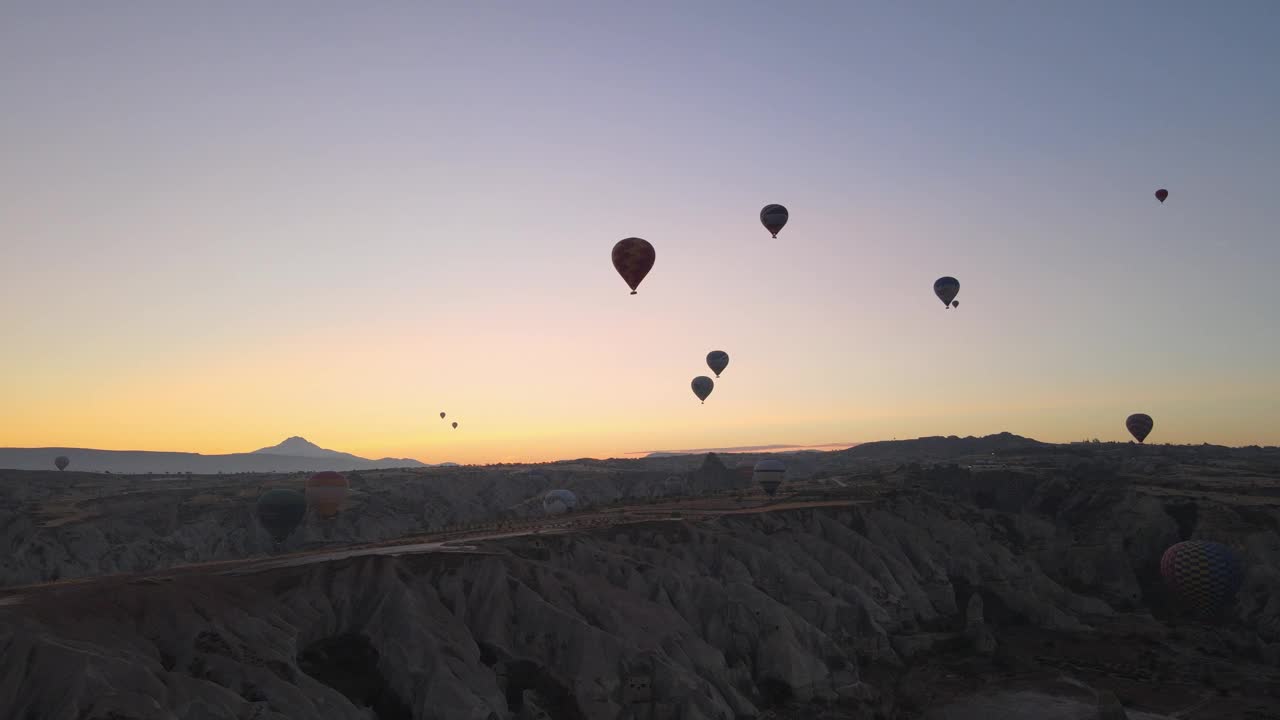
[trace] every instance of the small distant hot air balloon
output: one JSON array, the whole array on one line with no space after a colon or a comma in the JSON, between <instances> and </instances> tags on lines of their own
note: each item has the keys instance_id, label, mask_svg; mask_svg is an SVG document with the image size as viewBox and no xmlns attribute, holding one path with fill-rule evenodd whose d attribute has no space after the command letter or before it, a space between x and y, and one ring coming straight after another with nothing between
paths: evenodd
<instances>
[{"instance_id":1,"label":"small distant hot air balloon","mask_svg":"<svg viewBox=\"0 0 1280 720\"><path fill-rule=\"evenodd\" d=\"M58 470L63 471L69 464L69 458L66 456L57 456L54 461L54 463Z\"/></svg>"},{"instance_id":2,"label":"small distant hot air balloon","mask_svg":"<svg viewBox=\"0 0 1280 720\"><path fill-rule=\"evenodd\" d=\"M700 400L705 402L705 400L713 390L714 383L711 378L704 376L696 376L690 384L694 393Z\"/></svg>"},{"instance_id":3,"label":"small distant hot air balloon","mask_svg":"<svg viewBox=\"0 0 1280 720\"><path fill-rule=\"evenodd\" d=\"M1153 428L1153 420L1149 415L1142 413L1136 413L1129 416L1125 422L1126 427L1139 443L1143 443Z\"/></svg>"},{"instance_id":4,"label":"small distant hot air balloon","mask_svg":"<svg viewBox=\"0 0 1280 720\"><path fill-rule=\"evenodd\" d=\"M446 413L444 412L440 412L439 414L441 419L443 419L446 417Z\"/></svg>"},{"instance_id":5,"label":"small distant hot air balloon","mask_svg":"<svg viewBox=\"0 0 1280 720\"><path fill-rule=\"evenodd\" d=\"M1184 541L1176 544L1167 549L1161 558L1160 571L1167 585L1187 607L1197 614L1212 615L1219 613L1230 605L1242 583L1243 575L1240 565L1231 549L1220 543L1205 541Z\"/></svg>"},{"instance_id":6,"label":"small distant hot air balloon","mask_svg":"<svg viewBox=\"0 0 1280 720\"><path fill-rule=\"evenodd\" d=\"M574 493L566 489L552 489L545 494L543 500L543 506L544 512L551 515L562 514L574 510L578 503L576 496Z\"/></svg>"},{"instance_id":7,"label":"small distant hot air balloon","mask_svg":"<svg viewBox=\"0 0 1280 720\"><path fill-rule=\"evenodd\" d=\"M688 494L688 484L682 476L676 475L670 475L664 482L662 488L662 494L665 496L678 496Z\"/></svg>"},{"instance_id":8,"label":"small distant hot air balloon","mask_svg":"<svg viewBox=\"0 0 1280 720\"><path fill-rule=\"evenodd\" d=\"M644 239L634 237L630 237L617 242L612 250L612 260L614 267L631 289L631 294L637 294L637 287L652 269L656 259L656 253L652 245Z\"/></svg>"},{"instance_id":9,"label":"small distant hot air balloon","mask_svg":"<svg viewBox=\"0 0 1280 720\"><path fill-rule=\"evenodd\" d=\"M303 494L291 489L277 488L263 493L258 499L256 509L259 522L277 543L282 543L299 525L305 514L307 503Z\"/></svg>"},{"instance_id":10,"label":"small distant hot air balloon","mask_svg":"<svg viewBox=\"0 0 1280 720\"><path fill-rule=\"evenodd\" d=\"M1154 192L1156 198L1162 203L1166 200L1169 194L1168 190L1161 188Z\"/></svg>"},{"instance_id":11,"label":"small distant hot air balloon","mask_svg":"<svg viewBox=\"0 0 1280 720\"><path fill-rule=\"evenodd\" d=\"M933 288L936 295L943 302L945 307L949 309L960 288L960 284L955 278L948 276L944 276L935 281Z\"/></svg>"},{"instance_id":12,"label":"small distant hot air balloon","mask_svg":"<svg viewBox=\"0 0 1280 720\"><path fill-rule=\"evenodd\" d=\"M349 483L346 477L339 473L331 471L324 471L312 475L307 481L305 487L306 500L320 517L331 518L338 513L349 492Z\"/></svg>"},{"instance_id":13,"label":"small distant hot air balloon","mask_svg":"<svg viewBox=\"0 0 1280 720\"><path fill-rule=\"evenodd\" d=\"M958 300L953 300L951 304L952 308L958 308Z\"/></svg>"},{"instance_id":14,"label":"small distant hot air balloon","mask_svg":"<svg viewBox=\"0 0 1280 720\"><path fill-rule=\"evenodd\" d=\"M779 204L768 204L760 211L760 221L771 234L773 238L777 238L777 233L781 231L788 221L789 217L789 212L785 207Z\"/></svg>"},{"instance_id":15,"label":"small distant hot air balloon","mask_svg":"<svg viewBox=\"0 0 1280 720\"><path fill-rule=\"evenodd\" d=\"M759 484L769 496L773 496L785 477L786 467L781 461L775 458L765 458L756 463L753 472L753 480Z\"/></svg>"},{"instance_id":16,"label":"small distant hot air balloon","mask_svg":"<svg viewBox=\"0 0 1280 720\"><path fill-rule=\"evenodd\" d=\"M457 429L458 425L458 422L454 421L453 423L452 421L452 427L453 429Z\"/></svg>"},{"instance_id":17,"label":"small distant hot air balloon","mask_svg":"<svg viewBox=\"0 0 1280 720\"><path fill-rule=\"evenodd\" d=\"M723 351L716 350L709 353L706 358L706 362L718 378L720 374L727 366L729 362L729 357L727 353Z\"/></svg>"}]
</instances>

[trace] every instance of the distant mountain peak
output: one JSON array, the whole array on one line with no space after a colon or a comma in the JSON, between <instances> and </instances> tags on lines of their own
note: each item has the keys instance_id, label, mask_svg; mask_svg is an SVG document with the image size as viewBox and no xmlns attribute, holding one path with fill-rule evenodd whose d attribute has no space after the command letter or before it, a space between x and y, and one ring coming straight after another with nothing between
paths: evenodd
<instances>
[{"instance_id":1,"label":"distant mountain peak","mask_svg":"<svg viewBox=\"0 0 1280 720\"><path fill-rule=\"evenodd\" d=\"M253 454L285 455L299 457L329 458L334 457L355 457L348 454L322 448L300 436L291 436L275 446L266 447L253 451Z\"/></svg>"}]
</instances>

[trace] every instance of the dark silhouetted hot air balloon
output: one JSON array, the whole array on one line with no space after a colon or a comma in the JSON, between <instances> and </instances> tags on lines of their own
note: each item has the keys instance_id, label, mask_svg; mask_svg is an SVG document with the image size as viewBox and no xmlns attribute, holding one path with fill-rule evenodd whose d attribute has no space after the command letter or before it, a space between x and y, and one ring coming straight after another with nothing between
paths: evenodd
<instances>
[{"instance_id":1,"label":"dark silhouetted hot air balloon","mask_svg":"<svg viewBox=\"0 0 1280 720\"><path fill-rule=\"evenodd\" d=\"M753 480L759 484L769 496L773 496L785 477L786 467L781 461L775 458L766 458L757 462L753 471Z\"/></svg>"},{"instance_id":2,"label":"dark silhouetted hot air balloon","mask_svg":"<svg viewBox=\"0 0 1280 720\"><path fill-rule=\"evenodd\" d=\"M1162 204L1166 200L1169 194L1167 189L1161 189L1155 190L1155 196Z\"/></svg>"},{"instance_id":3,"label":"dark silhouetted hot air balloon","mask_svg":"<svg viewBox=\"0 0 1280 720\"><path fill-rule=\"evenodd\" d=\"M935 281L933 288L935 293L940 300L944 303L944 307L950 308L952 302L959 291L960 287L959 281L952 277L944 276Z\"/></svg>"},{"instance_id":4,"label":"dark silhouetted hot air balloon","mask_svg":"<svg viewBox=\"0 0 1280 720\"><path fill-rule=\"evenodd\" d=\"M457 429L458 425L458 422L454 421L453 423L452 421L452 427L453 429Z\"/></svg>"},{"instance_id":5,"label":"dark silhouetted hot air balloon","mask_svg":"<svg viewBox=\"0 0 1280 720\"><path fill-rule=\"evenodd\" d=\"M612 261L615 268L632 290L631 294L636 294L638 286L651 270L656 258L656 252L650 243L640 238L630 237L617 242L612 250Z\"/></svg>"},{"instance_id":6,"label":"dark silhouetted hot air balloon","mask_svg":"<svg viewBox=\"0 0 1280 720\"><path fill-rule=\"evenodd\" d=\"M958 308L958 300L953 300L951 304L952 308Z\"/></svg>"},{"instance_id":7,"label":"dark silhouetted hot air balloon","mask_svg":"<svg viewBox=\"0 0 1280 720\"><path fill-rule=\"evenodd\" d=\"M291 489L277 488L263 493L259 498L257 504L257 515L259 522L277 543L282 543L299 525L305 514L307 502L303 494Z\"/></svg>"},{"instance_id":8,"label":"dark silhouetted hot air balloon","mask_svg":"<svg viewBox=\"0 0 1280 720\"><path fill-rule=\"evenodd\" d=\"M54 463L58 470L63 471L69 464L69 458L66 456L57 456L54 461Z\"/></svg>"},{"instance_id":9,"label":"dark silhouetted hot air balloon","mask_svg":"<svg viewBox=\"0 0 1280 720\"><path fill-rule=\"evenodd\" d=\"M1136 413L1129 416L1125 422L1126 427L1139 443L1143 443L1153 428L1153 420L1149 415L1142 413Z\"/></svg>"},{"instance_id":10,"label":"dark silhouetted hot air balloon","mask_svg":"<svg viewBox=\"0 0 1280 720\"><path fill-rule=\"evenodd\" d=\"M1230 548L1220 543L1205 541L1184 541L1176 544L1167 549L1161 558L1160 571L1167 585L1185 605L1199 615L1214 615L1229 607L1242 583L1243 575L1239 562Z\"/></svg>"},{"instance_id":11,"label":"dark silhouetted hot air balloon","mask_svg":"<svg viewBox=\"0 0 1280 720\"><path fill-rule=\"evenodd\" d=\"M712 391L714 386L714 382L711 378L704 376L697 376L692 380L691 385L693 392L701 401L705 401Z\"/></svg>"},{"instance_id":12,"label":"dark silhouetted hot air balloon","mask_svg":"<svg viewBox=\"0 0 1280 720\"><path fill-rule=\"evenodd\" d=\"M342 474L332 471L324 471L312 475L307 481L305 487L305 493L308 504L320 517L331 518L338 513L349 492L349 482Z\"/></svg>"},{"instance_id":13,"label":"dark silhouetted hot air balloon","mask_svg":"<svg viewBox=\"0 0 1280 720\"><path fill-rule=\"evenodd\" d=\"M543 500L543 511L550 515L561 514L572 511L576 508L578 502L575 494L567 489L552 489L545 494Z\"/></svg>"},{"instance_id":14,"label":"dark silhouetted hot air balloon","mask_svg":"<svg viewBox=\"0 0 1280 720\"><path fill-rule=\"evenodd\" d=\"M446 417L446 413L444 412L440 412L439 414L441 419L443 419Z\"/></svg>"},{"instance_id":15,"label":"dark silhouetted hot air balloon","mask_svg":"<svg viewBox=\"0 0 1280 720\"><path fill-rule=\"evenodd\" d=\"M720 374L727 366L729 362L729 355L723 351L716 350L709 353L706 358L706 362L718 378Z\"/></svg>"},{"instance_id":16,"label":"dark silhouetted hot air balloon","mask_svg":"<svg viewBox=\"0 0 1280 720\"><path fill-rule=\"evenodd\" d=\"M682 476L676 475L670 475L664 482L662 488L662 495L670 497L679 496L688 494L688 484Z\"/></svg>"},{"instance_id":17,"label":"dark silhouetted hot air balloon","mask_svg":"<svg viewBox=\"0 0 1280 720\"><path fill-rule=\"evenodd\" d=\"M789 218L789 212L785 207L779 204L768 204L760 211L760 221L772 235L773 239L777 237L777 233L781 231L786 224Z\"/></svg>"}]
</instances>

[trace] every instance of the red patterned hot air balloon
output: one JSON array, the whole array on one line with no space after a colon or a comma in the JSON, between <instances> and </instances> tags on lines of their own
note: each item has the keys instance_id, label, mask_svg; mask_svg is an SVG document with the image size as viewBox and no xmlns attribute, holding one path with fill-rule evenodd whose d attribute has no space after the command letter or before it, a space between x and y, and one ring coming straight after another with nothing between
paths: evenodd
<instances>
[{"instance_id":1,"label":"red patterned hot air balloon","mask_svg":"<svg viewBox=\"0 0 1280 720\"><path fill-rule=\"evenodd\" d=\"M724 371L729 362L729 356L725 351L716 350L709 353L705 359L710 369L712 369L718 379L720 373Z\"/></svg>"},{"instance_id":2,"label":"red patterned hot air balloon","mask_svg":"<svg viewBox=\"0 0 1280 720\"><path fill-rule=\"evenodd\" d=\"M1126 427L1139 443L1143 443L1153 428L1153 420L1149 415L1142 413L1136 413L1129 416L1125 422Z\"/></svg>"},{"instance_id":3,"label":"red patterned hot air balloon","mask_svg":"<svg viewBox=\"0 0 1280 720\"><path fill-rule=\"evenodd\" d=\"M339 511L349 492L349 483L346 477L339 473L332 471L325 471L314 474L306 481L305 492L307 503L318 515L328 518L335 516Z\"/></svg>"},{"instance_id":4,"label":"red patterned hot air balloon","mask_svg":"<svg viewBox=\"0 0 1280 720\"><path fill-rule=\"evenodd\" d=\"M631 294L637 294L637 287L650 271L655 263L656 253L652 245L644 239L634 237L630 237L617 242L612 250L612 260L614 267L631 289Z\"/></svg>"}]
</instances>

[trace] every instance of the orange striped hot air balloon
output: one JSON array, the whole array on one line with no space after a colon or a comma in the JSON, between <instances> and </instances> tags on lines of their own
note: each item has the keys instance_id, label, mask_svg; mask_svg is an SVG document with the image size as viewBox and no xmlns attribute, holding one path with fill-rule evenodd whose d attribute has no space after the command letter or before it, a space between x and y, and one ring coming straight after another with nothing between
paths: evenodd
<instances>
[{"instance_id":1,"label":"orange striped hot air balloon","mask_svg":"<svg viewBox=\"0 0 1280 720\"><path fill-rule=\"evenodd\" d=\"M330 518L338 513L349 492L349 483L346 477L339 473L332 471L324 471L312 475L307 481L305 486L307 503L318 514L323 517Z\"/></svg>"}]
</instances>

